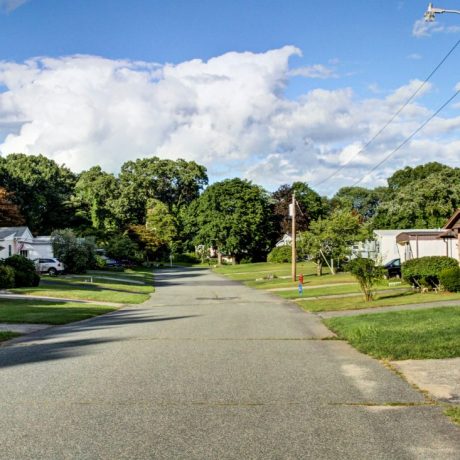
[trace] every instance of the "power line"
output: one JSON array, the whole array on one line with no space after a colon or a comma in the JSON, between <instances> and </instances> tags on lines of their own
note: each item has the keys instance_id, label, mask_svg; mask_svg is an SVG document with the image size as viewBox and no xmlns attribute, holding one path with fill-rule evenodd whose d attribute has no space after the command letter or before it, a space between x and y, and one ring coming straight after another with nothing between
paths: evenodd
<instances>
[{"instance_id":1,"label":"power line","mask_svg":"<svg viewBox=\"0 0 460 460\"><path fill-rule=\"evenodd\" d=\"M355 186L363 180L367 176L373 172L389 159L390 157L398 151L405 145L420 131L437 115L456 97L460 94L460 88L445 102L427 119L409 136L400 144L385 157L369 171L357 181L352 184L352 187Z\"/></svg>"},{"instance_id":2,"label":"power line","mask_svg":"<svg viewBox=\"0 0 460 460\"><path fill-rule=\"evenodd\" d=\"M355 158L360 154L364 152L367 148L395 119L408 105L422 89L453 52L457 47L460 43L460 38L444 57L419 86L415 91L406 101L395 113L383 126L361 149L352 156L343 164L339 167L332 173L328 176L317 183L312 185L316 187L321 185L326 182L330 179L335 176L341 171Z\"/></svg>"}]
</instances>

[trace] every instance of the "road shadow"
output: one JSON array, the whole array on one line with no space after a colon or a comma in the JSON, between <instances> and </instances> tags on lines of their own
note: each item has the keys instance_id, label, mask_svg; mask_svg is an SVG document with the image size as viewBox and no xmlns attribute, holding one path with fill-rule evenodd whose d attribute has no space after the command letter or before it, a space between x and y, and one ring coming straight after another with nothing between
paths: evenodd
<instances>
[{"instance_id":1,"label":"road shadow","mask_svg":"<svg viewBox=\"0 0 460 460\"><path fill-rule=\"evenodd\" d=\"M87 338L76 338L75 334L98 330L105 330L119 326L152 323L163 321L171 321L191 318L198 315L166 316L146 316L146 312L141 310L132 311L128 310L120 310L109 314L66 325L54 327L40 331L12 340L0 347L0 368L10 367L20 365L71 358L98 352L98 346L117 341L129 340L115 336L106 338L95 337Z\"/></svg>"}]
</instances>

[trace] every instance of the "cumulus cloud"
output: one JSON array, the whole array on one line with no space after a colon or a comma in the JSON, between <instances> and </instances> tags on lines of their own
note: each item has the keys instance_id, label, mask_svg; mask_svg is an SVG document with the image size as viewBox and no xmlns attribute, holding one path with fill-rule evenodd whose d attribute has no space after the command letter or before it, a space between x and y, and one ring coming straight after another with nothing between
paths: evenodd
<instances>
[{"instance_id":1,"label":"cumulus cloud","mask_svg":"<svg viewBox=\"0 0 460 460\"><path fill-rule=\"evenodd\" d=\"M456 33L460 32L460 26L446 26L436 21L432 22L427 22L423 19L419 19L414 23L412 31L412 35L418 38L428 37L435 33Z\"/></svg>"},{"instance_id":2,"label":"cumulus cloud","mask_svg":"<svg viewBox=\"0 0 460 460\"><path fill-rule=\"evenodd\" d=\"M290 70L289 75L292 76L299 76L307 78L315 78L322 79L333 78L337 78L338 76L334 69L325 66L321 64L314 64L316 65L300 67Z\"/></svg>"},{"instance_id":3,"label":"cumulus cloud","mask_svg":"<svg viewBox=\"0 0 460 460\"><path fill-rule=\"evenodd\" d=\"M294 99L285 97L285 90L293 71L289 67L289 58L301 52L292 45L262 53L229 53L204 61L198 59L175 64L164 64L107 59L95 56L76 55L58 58L35 58L21 63L0 61L0 85L6 88L0 95L0 152L4 155L14 152L42 153L78 172L99 163L104 170L116 172L124 161L154 155L165 158L194 160L206 166L212 180L235 176L246 177L269 188L295 180L306 180L314 184L342 165L347 165L322 192L332 192L342 185L349 185L371 165L375 164L417 127L431 112L415 98L394 123L363 153L359 153L361 148L388 120L420 83L414 80L384 96L377 94L367 99L358 98L350 87L328 90L316 88ZM430 126L430 136L439 138L445 133L451 138L458 132L459 120L437 117ZM458 162L453 143L456 139L449 139L423 157L423 162L445 157ZM386 177L388 170L383 168L370 177L369 182L374 185ZM402 164L394 161L387 167L395 169ZM401 159L412 147L412 143L402 152ZM417 96L432 89L429 84Z\"/></svg>"},{"instance_id":4,"label":"cumulus cloud","mask_svg":"<svg viewBox=\"0 0 460 460\"><path fill-rule=\"evenodd\" d=\"M0 11L6 12L7 13L11 12L16 9L28 2L29 0L0 0Z\"/></svg>"}]
</instances>

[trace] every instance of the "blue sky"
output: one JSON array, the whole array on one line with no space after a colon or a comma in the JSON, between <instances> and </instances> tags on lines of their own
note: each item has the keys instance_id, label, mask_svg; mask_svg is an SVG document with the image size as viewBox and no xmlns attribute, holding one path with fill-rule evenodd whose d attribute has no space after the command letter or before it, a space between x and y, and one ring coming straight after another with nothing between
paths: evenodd
<instances>
[{"instance_id":1,"label":"blue sky","mask_svg":"<svg viewBox=\"0 0 460 460\"><path fill-rule=\"evenodd\" d=\"M213 180L240 175L273 189L285 181L306 180L311 184L351 158L415 88L412 80L423 79L460 37L460 15L440 15L434 24L427 26L420 21L427 6L426 1L366 0L321 2L289 0L230 1L54 0L0 0L0 150L4 155L19 149L28 153L42 153L79 171L97 163L115 172L124 161L149 154L190 159L205 163ZM415 103L408 108L407 116L391 128L379 144L353 161L330 183L324 184L318 191L329 194L367 171L451 95L459 81L460 45ZM459 107L453 104L428 132L362 183L369 186L384 183L384 178L396 168L436 159L460 167ZM460 9L460 0L444 0L437 6ZM122 109L129 118L124 138L119 128L123 126ZM222 93L238 91L237 103ZM215 86L218 77L233 84ZM75 112L68 120L68 108ZM211 74L213 82L203 83Z\"/></svg>"}]
</instances>

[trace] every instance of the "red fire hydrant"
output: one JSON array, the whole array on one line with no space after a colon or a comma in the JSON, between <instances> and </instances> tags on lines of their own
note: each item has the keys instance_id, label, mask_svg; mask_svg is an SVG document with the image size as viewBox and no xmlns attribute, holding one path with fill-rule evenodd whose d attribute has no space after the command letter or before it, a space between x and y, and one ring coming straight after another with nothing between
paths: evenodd
<instances>
[{"instance_id":1,"label":"red fire hydrant","mask_svg":"<svg viewBox=\"0 0 460 460\"><path fill-rule=\"evenodd\" d=\"M299 277L299 283L302 284L303 284L304 280L303 274L300 274Z\"/></svg>"}]
</instances>

